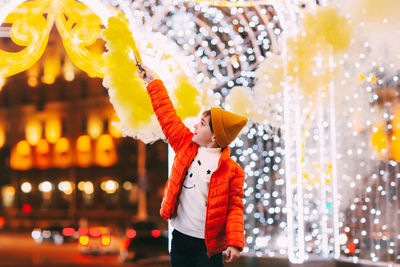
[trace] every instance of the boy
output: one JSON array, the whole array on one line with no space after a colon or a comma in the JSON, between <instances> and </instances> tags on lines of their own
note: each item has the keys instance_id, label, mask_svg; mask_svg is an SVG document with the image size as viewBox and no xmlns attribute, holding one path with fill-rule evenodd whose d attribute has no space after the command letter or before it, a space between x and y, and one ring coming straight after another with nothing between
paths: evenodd
<instances>
[{"instance_id":1,"label":"boy","mask_svg":"<svg viewBox=\"0 0 400 267\"><path fill-rule=\"evenodd\" d=\"M170 175L165 187L160 213L163 218L170 219L174 230L172 234L171 253L171 263L172 267L191 266L223 266L222 251L225 251L225 262L233 262L239 257L244 245L243 196L244 170L230 158L230 151L228 146L236 137L247 122L247 118L226 111L220 108L213 108L203 113L200 122L196 124L194 134L185 126L177 115L163 83L154 77L153 71L142 65L145 72L138 73L147 84L147 89L156 115L168 142L176 153Z\"/></svg>"}]
</instances>

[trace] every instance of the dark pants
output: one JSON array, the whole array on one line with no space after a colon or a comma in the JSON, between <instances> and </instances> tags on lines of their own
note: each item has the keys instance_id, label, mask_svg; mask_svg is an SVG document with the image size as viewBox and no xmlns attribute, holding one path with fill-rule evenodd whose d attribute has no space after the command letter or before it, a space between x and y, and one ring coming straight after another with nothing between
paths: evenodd
<instances>
[{"instance_id":1,"label":"dark pants","mask_svg":"<svg viewBox=\"0 0 400 267\"><path fill-rule=\"evenodd\" d=\"M217 254L208 259L206 247L204 239L197 238L186 235L178 231L173 230L172 234L171 255L171 266L174 267L223 267L222 253Z\"/></svg>"}]
</instances>

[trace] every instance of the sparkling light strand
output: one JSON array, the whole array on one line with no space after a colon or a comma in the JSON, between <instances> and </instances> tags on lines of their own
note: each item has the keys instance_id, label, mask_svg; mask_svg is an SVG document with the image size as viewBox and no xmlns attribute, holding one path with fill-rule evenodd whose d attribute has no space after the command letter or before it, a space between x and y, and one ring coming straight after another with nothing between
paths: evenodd
<instances>
[{"instance_id":1,"label":"sparkling light strand","mask_svg":"<svg viewBox=\"0 0 400 267\"><path fill-rule=\"evenodd\" d=\"M299 100L301 99L300 94L301 94L296 82L295 84L294 93L296 101L293 103L295 107L295 128L296 162L296 194L298 206L297 211L296 217L298 217L298 229L299 233L296 237L296 243L298 244L298 248L297 263L302 263L305 261L306 257L305 251L304 214L305 213L303 189L303 176L302 169L303 171L302 152L302 139L301 135L302 131L302 127L301 123L302 121L301 116L301 112Z\"/></svg>"},{"instance_id":2,"label":"sparkling light strand","mask_svg":"<svg viewBox=\"0 0 400 267\"><path fill-rule=\"evenodd\" d=\"M250 1L221 1L203 0L185 0L192 2L200 4L204 4L212 6L221 7L250 7L262 5L268 5L272 3L270 2L274 2L270 0Z\"/></svg>"},{"instance_id":3,"label":"sparkling light strand","mask_svg":"<svg viewBox=\"0 0 400 267\"><path fill-rule=\"evenodd\" d=\"M320 223L322 232L322 253L323 257L329 257L328 237L327 220L328 222L327 210L326 183L327 181L325 173L323 171L323 167L325 167L326 158L324 157L325 153L324 130L323 124L324 120L324 107L323 102L325 93L320 90L318 98L319 98L319 104L318 111L319 109L318 118L318 133L319 153L320 169L321 199L320 210L322 219Z\"/></svg>"},{"instance_id":4,"label":"sparkling light strand","mask_svg":"<svg viewBox=\"0 0 400 267\"><path fill-rule=\"evenodd\" d=\"M290 262L296 262L295 247L295 237L294 233L295 229L294 226L293 197L293 186L292 177L294 176L291 167L291 156L292 152L290 148L292 141L290 137L290 117L290 111L291 107L289 99L290 99L291 93L290 87L285 83L284 92L284 123L285 145L285 165L286 187L286 194L287 216L287 222L288 244L288 254ZM285 48L282 53L285 55Z\"/></svg>"},{"instance_id":5,"label":"sparkling light strand","mask_svg":"<svg viewBox=\"0 0 400 267\"><path fill-rule=\"evenodd\" d=\"M338 194L337 167L337 163L336 159L337 155L336 148L336 120L335 111L335 90L334 83L332 80L329 85L329 89L330 95L329 97L330 101L330 119L331 147L332 172L333 194L333 222L334 244L334 258L340 258L339 235L339 214L338 216L340 202L338 200ZM329 60L329 65L331 70L333 69L334 59L332 55L330 55Z\"/></svg>"}]
</instances>

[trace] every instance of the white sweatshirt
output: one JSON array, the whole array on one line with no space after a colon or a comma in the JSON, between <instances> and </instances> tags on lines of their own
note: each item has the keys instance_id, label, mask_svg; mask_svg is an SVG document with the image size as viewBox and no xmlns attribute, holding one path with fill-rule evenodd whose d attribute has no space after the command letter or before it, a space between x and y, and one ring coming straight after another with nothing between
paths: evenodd
<instances>
[{"instance_id":1,"label":"white sweatshirt","mask_svg":"<svg viewBox=\"0 0 400 267\"><path fill-rule=\"evenodd\" d=\"M171 224L173 228L187 235L198 238L204 238L205 222L206 216L207 200L209 184L211 176L218 166L219 159L221 155L221 148L211 148L199 147L198 152L192 163L186 173L182 189L179 200L177 212L177 216L171 219Z\"/></svg>"}]
</instances>

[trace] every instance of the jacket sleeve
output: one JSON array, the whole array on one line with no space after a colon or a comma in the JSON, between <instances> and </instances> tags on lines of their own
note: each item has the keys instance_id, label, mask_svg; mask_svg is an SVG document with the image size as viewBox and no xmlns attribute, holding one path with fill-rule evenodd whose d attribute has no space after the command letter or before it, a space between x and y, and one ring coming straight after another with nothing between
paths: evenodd
<instances>
[{"instance_id":1,"label":"jacket sleeve","mask_svg":"<svg viewBox=\"0 0 400 267\"><path fill-rule=\"evenodd\" d=\"M243 197L244 193L243 186L245 175L244 171L239 165L236 174L230 181L229 188L229 198L227 219L226 228L226 241L228 246L236 246L239 250L243 250L244 244L244 228L243 209L244 211Z\"/></svg>"},{"instance_id":2,"label":"jacket sleeve","mask_svg":"<svg viewBox=\"0 0 400 267\"><path fill-rule=\"evenodd\" d=\"M164 134L168 142L171 146L176 153L187 141L191 141L193 134L183 123L181 119L177 114L169 97L166 89L161 80L156 79L147 85L147 90L149 94L154 111Z\"/></svg>"}]
</instances>

